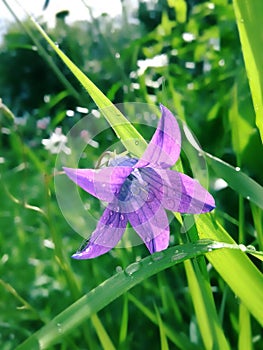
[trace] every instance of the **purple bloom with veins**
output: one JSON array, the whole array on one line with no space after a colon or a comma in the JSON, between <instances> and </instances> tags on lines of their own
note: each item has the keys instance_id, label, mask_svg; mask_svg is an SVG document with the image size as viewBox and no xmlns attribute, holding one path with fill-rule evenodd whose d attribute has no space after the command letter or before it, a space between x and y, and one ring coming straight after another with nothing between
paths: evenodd
<instances>
[{"instance_id":1,"label":"purple bloom with veins","mask_svg":"<svg viewBox=\"0 0 263 350\"><path fill-rule=\"evenodd\" d=\"M117 245L123 234L129 221L131 225L144 242L151 254L152 253L166 249L169 243L169 223L165 209L181 213L198 214L211 211L215 206L214 198L197 181L182 173L169 169L178 159L181 148L181 136L179 127L176 119L168 109L160 105L162 115L155 132L143 155L140 159L126 157L121 157L111 160L108 167L97 169L80 169L64 168L66 175L79 186L92 195L108 204L94 231L79 251L75 253L72 257L76 259L87 259L96 257L107 252Z\"/></svg>"}]
</instances>

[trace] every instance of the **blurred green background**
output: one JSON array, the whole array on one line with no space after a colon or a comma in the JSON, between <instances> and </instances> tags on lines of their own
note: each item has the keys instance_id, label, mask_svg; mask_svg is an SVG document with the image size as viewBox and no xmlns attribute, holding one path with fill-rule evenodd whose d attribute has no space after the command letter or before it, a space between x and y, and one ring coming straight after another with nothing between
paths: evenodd
<instances>
[{"instance_id":1,"label":"blurred green background","mask_svg":"<svg viewBox=\"0 0 263 350\"><path fill-rule=\"evenodd\" d=\"M0 167L1 171L0 240L1 261L0 270L0 349L11 350L65 308L80 295L86 293L120 269L148 254L144 246L116 250L95 260L81 262L69 259L80 243L82 239L68 225L61 213L56 201L53 182L53 169L57 155L44 148L42 140L48 139L58 126L65 135L75 123L97 107L61 61L37 33L33 34L35 42L28 36L29 20L22 20L20 24L15 22L9 24L0 44L0 96L4 105L0 110ZM121 0L122 13L114 18L106 13L94 17L92 5L86 8L88 20L67 23L68 11L57 13L55 26L51 27L39 17L39 22L58 45L113 103L132 102L163 103L185 121L196 136L205 151L240 169L263 186L263 152L259 133L255 125L255 118L232 2L225 0L202 1L192 0L129 1ZM203 349L202 344L182 264L151 278L99 312L100 319L118 349L160 349L159 329L150 318L156 304L163 320L175 333L182 334L187 340L184 348L170 338L168 342L171 349ZM217 273L211 268L210 273L212 287L225 333L233 349L237 349L238 327L238 302ZM218 218L234 239L238 240L239 196L218 178L210 167L209 189L216 198ZM83 327L74 331L70 336L54 349L102 349L94 321L88 321ZM256 244L252 215L249 204L244 201L245 223L244 244ZM94 167L99 154L116 139L112 133L106 143L102 135L96 139L98 145L88 155L87 166ZM252 320L253 348L260 349L260 326ZM173 222L171 226L172 244L178 243L179 223ZM98 201L88 196L94 215L98 217L102 211ZM36 40L48 54L49 61L37 46ZM69 280L67 270L69 266L75 282ZM126 305L128 305L128 322L124 324Z\"/></svg>"}]
</instances>

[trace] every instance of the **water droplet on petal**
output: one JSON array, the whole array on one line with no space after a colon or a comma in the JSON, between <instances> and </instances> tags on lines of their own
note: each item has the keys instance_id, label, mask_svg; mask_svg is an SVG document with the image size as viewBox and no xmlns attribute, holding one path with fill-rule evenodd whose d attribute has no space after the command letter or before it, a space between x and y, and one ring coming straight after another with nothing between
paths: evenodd
<instances>
[{"instance_id":1,"label":"water droplet on petal","mask_svg":"<svg viewBox=\"0 0 263 350\"><path fill-rule=\"evenodd\" d=\"M140 269L140 263L138 262L136 262L130 265L125 269L125 273L129 276L131 276Z\"/></svg>"},{"instance_id":2,"label":"water droplet on petal","mask_svg":"<svg viewBox=\"0 0 263 350\"><path fill-rule=\"evenodd\" d=\"M122 213L120 216L120 220L124 220L124 215Z\"/></svg>"}]
</instances>

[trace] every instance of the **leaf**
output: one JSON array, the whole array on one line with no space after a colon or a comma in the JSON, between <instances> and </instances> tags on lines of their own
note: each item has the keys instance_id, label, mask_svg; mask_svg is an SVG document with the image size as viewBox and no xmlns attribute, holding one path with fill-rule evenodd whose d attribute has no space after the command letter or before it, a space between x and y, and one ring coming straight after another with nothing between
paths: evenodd
<instances>
[{"instance_id":1,"label":"leaf","mask_svg":"<svg viewBox=\"0 0 263 350\"><path fill-rule=\"evenodd\" d=\"M138 131L133 127L120 111L101 91L62 51L51 39L38 23L34 21L31 16L31 20L34 26L66 65L73 74L82 85L89 94L103 114L109 123L128 151L139 157L142 155L147 145L146 141L142 137ZM135 143L134 140L139 141Z\"/></svg>"},{"instance_id":2,"label":"leaf","mask_svg":"<svg viewBox=\"0 0 263 350\"><path fill-rule=\"evenodd\" d=\"M212 214L208 215L200 215L196 221L197 228L200 238L204 239L205 238L224 242L224 246L227 242L236 249L217 250L212 255L208 254L207 257L210 262L230 287L237 297L239 297L246 306L252 315L257 319L260 324L263 324L263 300L262 296L263 284L263 276L253 263L249 259L240 249L235 248L239 247L246 251L246 247L242 246L237 246L234 241L221 225L214 220Z\"/></svg>"},{"instance_id":3,"label":"leaf","mask_svg":"<svg viewBox=\"0 0 263 350\"><path fill-rule=\"evenodd\" d=\"M262 0L245 1L243 0L233 0L233 4L238 28L241 42L244 59L251 92L256 116L256 123L260 133L262 142L263 142L263 117L262 119L263 111L263 73L262 69L263 55L263 37L258 28L261 28L262 22L263 4Z\"/></svg>"},{"instance_id":4,"label":"leaf","mask_svg":"<svg viewBox=\"0 0 263 350\"><path fill-rule=\"evenodd\" d=\"M261 186L247 175L240 170L240 168L236 168L223 161L218 158L211 155L207 153L204 153L209 164L213 169L219 178L223 178L227 182L230 187L245 198L249 200L254 203L262 209L263 209L263 187Z\"/></svg>"},{"instance_id":5,"label":"leaf","mask_svg":"<svg viewBox=\"0 0 263 350\"><path fill-rule=\"evenodd\" d=\"M95 313L102 309L107 305L133 287L150 277L165 269L191 258L196 257L209 251L212 241L205 240L204 242L200 241L195 243L190 243L170 248L163 252L158 252L128 266L125 270L120 272L108 279L71 305L38 331L32 335L22 344L17 347L17 350L40 349L38 350L48 349L51 345L56 343L63 337L71 332L88 318ZM218 246L219 249L223 247Z\"/></svg>"}]
</instances>

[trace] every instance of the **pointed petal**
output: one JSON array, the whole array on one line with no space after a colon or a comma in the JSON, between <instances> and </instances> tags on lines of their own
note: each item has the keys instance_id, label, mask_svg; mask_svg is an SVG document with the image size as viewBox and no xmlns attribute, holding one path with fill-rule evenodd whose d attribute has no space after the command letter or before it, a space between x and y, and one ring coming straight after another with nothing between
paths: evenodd
<instances>
[{"instance_id":1,"label":"pointed petal","mask_svg":"<svg viewBox=\"0 0 263 350\"><path fill-rule=\"evenodd\" d=\"M215 202L213 197L205 188L201 186L199 182L184 174L172 170L154 169L159 174L163 181L163 187L164 195L162 201L162 205L167 209L178 212L182 213L197 214L208 212L215 208Z\"/></svg>"},{"instance_id":2,"label":"pointed petal","mask_svg":"<svg viewBox=\"0 0 263 350\"><path fill-rule=\"evenodd\" d=\"M136 232L141 238L147 247L150 253L163 250L167 248L169 243L169 223L164 209L160 205L157 199L150 202L146 202L138 211L131 213L127 214L128 219Z\"/></svg>"},{"instance_id":3,"label":"pointed petal","mask_svg":"<svg viewBox=\"0 0 263 350\"><path fill-rule=\"evenodd\" d=\"M133 168L128 166L119 166L115 167L109 167L98 169L81 169L63 168L67 176L74 182L83 189L89 193L103 201L110 202L114 199L116 193L118 193L122 185L133 170Z\"/></svg>"},{"instance_id":4,"label":"pointed petal","mask_svg":"<svg viewBox=\"0 0 263 350\"><path fill-rule=\"evenodd\" d=\"M99 221L97 226L94 232L92 233L90 238L86 241L84 246L78 251L72 255L73 258L78 259L87 259L94 258L103 254L107 252L117 245L123 234L125 230L127 223L127 216L119 212L110 211L107 207Z\"/></svg>"},{"instance_id":5,"label":"pointed petal","mask_svg":"<svg viewBox=\"0 0 263 350\"><path fill-rule=\"evenodd\" d=\"M135 166L137 168L144 167L150 164L160 168L167 168L173 165L177 160L179 156L181 148L181 135L178 123L173 115L167 108L162 105L160 105L162 116L159 122L156 130L151 140L142 157Z\"/></svg>"}]
</instances>

